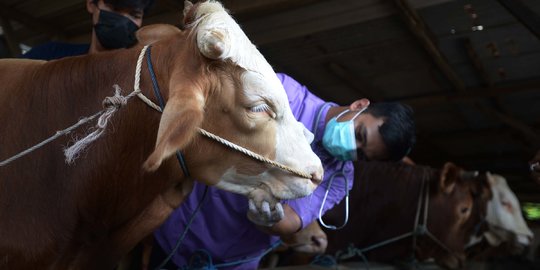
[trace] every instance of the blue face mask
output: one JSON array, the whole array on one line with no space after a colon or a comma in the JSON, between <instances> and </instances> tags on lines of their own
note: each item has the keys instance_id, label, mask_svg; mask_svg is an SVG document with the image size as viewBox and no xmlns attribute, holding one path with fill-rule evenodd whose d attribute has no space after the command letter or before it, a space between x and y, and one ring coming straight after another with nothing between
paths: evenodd
<instances>
[{"instance_id":1,"label":"blue face mask","mask_svg":"<svg viewBox=\"0 0 540 270\"><path fill-rule=\"evenodd\" d=\"M337 116L331 119L326 125L323 137L323 146L330 154L338 159L345 161L352 161L357 160L357 150L355 134L354 119L368 107L366 107L357 112L355 116L351 120L340 122L337 121L338 118L350 110L345 110Z\"/></svg>"}]
</instances>

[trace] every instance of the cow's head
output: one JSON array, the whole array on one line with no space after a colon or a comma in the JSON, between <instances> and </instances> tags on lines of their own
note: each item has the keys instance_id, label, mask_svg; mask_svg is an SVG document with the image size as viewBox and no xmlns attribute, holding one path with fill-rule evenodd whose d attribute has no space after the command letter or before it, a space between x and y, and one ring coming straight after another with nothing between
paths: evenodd
<instances>
[{"instance_id":1,"label":"cow's head","mask_svg":"<svg viewBox=\"0 0 540 270\"><path fill-rule=\"evenodd\" d=\"M497 246L504 242L508 243L515 248L514 252L518 252L531 243L533 237L533 233L527 225L523 217L519 201L508 185L505 178L499 175L488 173L487 178L491 186L493 197L488 203L486 221L489 228L483 235L490 245Z\"/></svg>"},{"instance_id":2,"label":"cow's head","mask_svg":"<svg viewBox=\"0 0 540 270\"><path fill-rule=\"evenodd\" d=\"M470 238L483 223L486 213L487 202L491 197L491 190L485 175L477 172L469 172L458 167L451 163L446 163L441 171L437 187L432 187L432 198L430 202L429 216L433 217L428 220L428 227L435 237L439 239L445 247L443 247L426 237L421 249L424 256L427 255L434 258L438 264L453 269L461 267L465 259L464 249Z\"/></svg>"},{"instance_id":3,"label":"cow's head","mask_svg":"<svg viewBox=\"0 0 540 270\"><path fill-rule=\"evenodd\" d=\"M281 239L286 247L291 249L296 252L313 255L323 254L326 250L328 243L327 234L320 228L317 219L310 224L306 227L294 234L286 236L282 236Z\"/></svg>"},{"instance_id":4,"label":"cow's head","mask_svg":"<svg viewBox=\"0 0 540 270\"><path fill-rule=\"evenodd\" d=\"M209 1L193 5L187 1L184 9L186 30L168 34L169 38L161 39L152 46L157 51L172 51L170 59L165 60L166 70L161 71L170 74L170 80L164 83L169 87L164 90L167 101L160 123L155 150L145 162L145 168L150 171L158 169L163 161L179 150L185 152L186 161L193 178L229 191L268 201L301 197L310 194L322 178L323 169L320 160L312 151L309 145L310 132L294 118L284 89L270 65L219 3ZM303 178L256 160L228 147L199 135L198 128L204 129L267 158L312 176L311 180ZM152 35L139 32L139 36L152 40Z\"/></svg>"},{"instance_id":5,"label":"cow's head","mask_svg":"<svg viewBox=\"0 0 540 270\"><path fill-rule=\"evenodd\" d=\"M306 265L312 263L316 256L324 254L328 245L328 238L326 234L319 225L317 219L306 227L291 235L281 236L282 244L270 253L267 260L264 260L260 266L264 268L273 268L279 265Z\"/></svg>"}]
</instances>

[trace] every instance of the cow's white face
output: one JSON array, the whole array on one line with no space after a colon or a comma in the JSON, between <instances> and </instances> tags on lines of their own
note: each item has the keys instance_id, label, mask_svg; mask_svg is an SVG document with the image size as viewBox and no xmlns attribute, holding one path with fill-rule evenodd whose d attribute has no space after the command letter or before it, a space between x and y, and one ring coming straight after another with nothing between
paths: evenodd
<instances>
[{"instance_id":1,"label":"cow's white face","mask_svg":"<svg viewBox=\"0 0 540 270\"><path fill-rule=\"evenodd\" d=\"M153 33L168 33L169 39L163 39L162 45L186 44L183 38L188 38L190 46L183 46L177 51L169 72L171 76L167 103L160 121L155 149L143 166L150 172L160 167L162 161L180 150L191 153L186 159L193 178L207 184L214 184L223 189L248 196L260 207L262 202L275 203L282 199L291 199L306 196L313 192L323 175L323 168L320 160L313 152L309 144L314 136L294 118L284 89L272 68L235 22L218 2L209 1L193 4L185 1L186 34L158 27L149 32L139 31L138 36L151 41ZM237 151L198 135L199 127L274 161L311 176L311 179L300 177L244 155Z\"/></svg>"},{"instance_id":2,"label":"cow's white face","mask_svg":"<svg viewBox=\"0 0 540 270\"><path fill-rule=\"evenodd\" d=\"M533 233L527 225L522 214L520 204L516 196L509 187L505 179L499 175L487 173L488 181L490 182L493 195L493 199L488 202L486 220L489 226L489 230L484 235L491 245L496 246L503 242L512 241L525 246L530 245L533 235Z\"/></svg>"},{"instance_id":3,"label":"cow's white face","mask_svg":"<svg viewBox=\"0 0 540 270\"><path fill-rule=\"evenodd\" d=\"M290 199L310 195L322 178L323 170L320 159L314 154L309 145L313 136L304 126L295 119L290 108L284 88L270 65L245 35L238 25L227 13L219 3L211 1L201 3L193 7L195 10L184 11L194 20L190 26L196 28L196 37L198 49L206 57L214 60L220 67L212 70L216 75L219 103L205 104L205 118L220 118L220 122L205 119L203 127L214 130L218 134L239 145L270 159L299 171L312 175L312 179L303 178L244 156L240 159L228 156L225 160L219 160L221 166L215 166L221 180L216 186L229 191L246 195L257 202L266 201L271 203L281 199ZM222 151L224 155L235 151L231 149Z\"/></svg>"},{"instance_id":4,"label":"cow's white face","mask_svg":"<svg viewBox=\"0 0 540 270\"><path fill-rule=\"evenodd\" d=\"M300 123L294 117L289 107L285 91L274 73L262 74L251 71L243 72L241 77L243 90L241 94L244 100L237 109L246 113L236 118L237 124L250 131L252 142L245 142L252 145L261 154L284 165L312 174L319 181L322 177L322 167L319 159L312 151L309 145L312 134ZM313 181L307 181L292 174L270 166L255 174L245 169L241 166L231 166L222 177L217 187L233 192L247 195L262 188L277 198L286 199L302 197L310 194L316 186ZM259 147L266 144L266 150ZM253 166L253 160L246 161Z\"/></svg>"}]
</instances>

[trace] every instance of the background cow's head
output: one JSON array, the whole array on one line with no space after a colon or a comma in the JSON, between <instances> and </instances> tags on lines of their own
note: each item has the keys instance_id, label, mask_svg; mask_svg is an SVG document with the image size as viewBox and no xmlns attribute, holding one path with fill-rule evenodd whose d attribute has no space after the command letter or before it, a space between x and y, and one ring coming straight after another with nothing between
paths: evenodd
<instances>
[{"instance_id":1,"label":"background cow's head","mask_svg":"<svg viewBox=\"0 0 540 270\"><path fill-rule=\"evenodd\" d=\"M274 268L278 266L297 265L306 265L312 263L315 256L324 254L327 248L328 240L326 233L321 228L317 220L315 220L305 228L291 235L281 236L282 244L265 257L264 257L259 266L261 268Z\"/></svg>"},{"instance_id":2,"label":"background cow's head","mask_svg":"<svg viewBox=\"0 0 540 270\"><path fill-rule=\"evenodd\" d=\"M179 150L186 153L187 166L194 178L207 184L216 184L220 188L254 198L258 201L274 201L305 196L311 193L322 178L322 166L320 160L312 151L309 145L310 132L294 118L284 89L270 65L219 3L209 1L193 5L187 1L184 9L186 31L159 31L168 36L154 43L153 48L156 61L169 67L167 71L170 79L161 84L168 86L163 91L167 101L160 123L155 150L146 161L145 168L150 171L158 169L163 161ZM305 179L255 160L221 144L198 135L198 128L202 128L265 157L310 175L312 179ZM173 51L174 58L158 60L159 51ZM147 44L155 37L141 29L139 36Z\"/></svg>"},{"instance_id":3,"label":"background cow's head","mask_svg":"<svg viewBox=\"0 0 540 270\"><path fill-rule=\"evenodd\" d=\"M524 247L530 245L533 237L533 233L527 225L523 217L520 204L517 198L508 185L505 178L496 174L492 174L488 172L486 175L491 187L493 197L488 203L486 221L488 229L483 235L490 245L497 246L504 242L508 243L514 248L514 252L522 251Z\"/></svg>"},{"instance_id":4,"label":"background cow's head","mask_svg":"<svg viewBox=\"0 0 540 270\"><path fill-rule=\"evenodd\" d=\"M486 216L486 208L488 200L492 197L490 186L485 175L477 172L469 172L451 163L446 163L443 167L440 174L438 185L434 187L429 213L431 217L429 221L430 229L433 233L451 252L431 241L431 249L425 245L421 248L424 254L435 258L437 263L451 269L462 267L465 259L465 246L468 242L471 236L477 232L483 223Z\"/></svg>"},{"instance_id":5,"label":"background cow's head","mask_svg":"<svg viewBox=\"0 0 540 270\"><path fill-rule=\"evenodd\" d=\"M310 224L304 228L300 231L294 234L280 237L286 247L292 249L296 252L310 254L314 255L318 254L322 254L326 251L327 245L327 236L321 228L318 223L318 221L314 221Z\"/></svg>"}]
</instances>

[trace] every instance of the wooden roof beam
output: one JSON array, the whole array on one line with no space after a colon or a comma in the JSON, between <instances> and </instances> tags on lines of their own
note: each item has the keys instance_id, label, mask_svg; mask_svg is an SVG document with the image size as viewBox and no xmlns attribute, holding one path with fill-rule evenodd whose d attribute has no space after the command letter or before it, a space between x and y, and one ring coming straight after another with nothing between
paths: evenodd
<instances>
[{"instance_id":1,"label":"wooden roof beam","mask_svg":"<svg viewBox=\"0 0 540 270\"><path fill-rule=\"evenodd\" d=\"M501 96L512 94L522 93L536 91L540 90L540 81L532 81L510 86L499 86L475 88L468 88L466 92L462 93L448 94L437 94L414 97L410 97L394 99L392 100L403 102L415 107L430 107L438 104L452 102L462 102L475 100Z\"/></svg>"},{"instance_id":2,"label":"wooden roof beam","mask_svg":"<svg viewBox=\"0 0 540 270\"><path fill-rule=\"evenodd\" d=\"M423 21L414 8L410 6L407 0L395 0L396 5L401 12L407 23L411 31L422 45L428 54L429 54L440 70L455 88L459 92L464 92L466 87L462 80L455 72L446 59L435 44L430 36L431 34Z\"/></svg>"},{"instance_id":3,"label":"wooden roof beam","mask_svg":"<svg viewBox=\"0 0 540 270\"><path fill-rule=\"evenodd\" d=\"M414 8L411 7L406 0L395 0L396 5L403 15L409 27L428 53L433 59L436 64L441 71L452 84L457 92L462 93L467 93L465 85L459 76L455 72L433 41L425 24ZM524 138L533 146L537 147L540 146L540 136L535 131L519 120L512 117L510 115L504 114L492 108L476 102L473 107L493 117L515 130L521 133Z\"/></svg>"},{"instance_id":4,"label":"wooden roof beam","mask_svg":"<svg viewBox=\"0 0 540 270\"><path fill-rule=\"evenodd\" d=\"M497 0L503 6L519 21L526 27L535 35L540 39L540 16L534 12L531 8L527 7L521 0Z\"/></svg>"}]
</instances>

